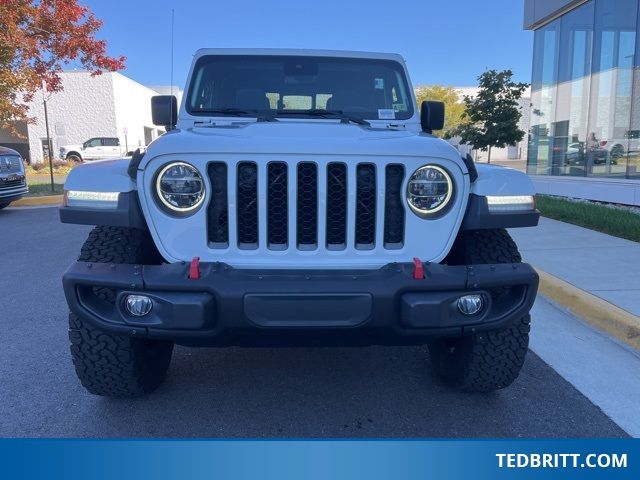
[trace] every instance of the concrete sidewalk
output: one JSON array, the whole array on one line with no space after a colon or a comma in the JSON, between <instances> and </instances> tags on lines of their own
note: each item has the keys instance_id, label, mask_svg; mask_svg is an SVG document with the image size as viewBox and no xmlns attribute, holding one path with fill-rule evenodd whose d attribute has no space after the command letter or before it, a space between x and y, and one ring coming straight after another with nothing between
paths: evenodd
<instances>
[{"instance_id":1,"label":"concrete sidewalk","mask_svg":"<svg viewBox=\"0 0 640 480\"><path fill-rule=\"evenodd\" d=\"M510 233L518 245L525 261L540 269L635 315L640 317L640 244L569 224L541 217L539 227L512 229Z\"/></svg>"}]
</instances>

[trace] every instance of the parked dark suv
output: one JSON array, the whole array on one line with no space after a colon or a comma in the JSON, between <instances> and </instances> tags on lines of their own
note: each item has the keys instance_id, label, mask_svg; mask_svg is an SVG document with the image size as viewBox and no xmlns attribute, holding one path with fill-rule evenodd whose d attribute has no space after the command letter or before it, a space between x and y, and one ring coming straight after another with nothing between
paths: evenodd
<instances>
[{"instance_id":1,"label":"parked dark suv","mask_svg":"<svg viewBox=\"0 0 640 480\"><path fill-rule=\"evenodd\" d=\"M12 202L21 198L28 192L28 188L26 178L23 161L20 155L17 151L4 147L0 147L0 210L6 207Z\"/></svg>"}]
</instances>

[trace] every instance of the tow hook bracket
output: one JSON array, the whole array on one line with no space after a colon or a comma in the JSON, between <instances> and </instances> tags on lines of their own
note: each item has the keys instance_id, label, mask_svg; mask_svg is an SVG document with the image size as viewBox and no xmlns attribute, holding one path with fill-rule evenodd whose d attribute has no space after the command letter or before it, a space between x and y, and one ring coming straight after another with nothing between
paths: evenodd
<instances>
[{"instance_id":1,"label":"tow hook bracket","mask_svg":"<svg viewBox=\"0 0 640 480\"><path fill-rule=\"evenodd\" d=\"M414 265L413 276L414 279L421 279L419 280L425 279L424 267L422 262L419 258L415 257L413 260Z\"/></svg>"},{"instance_id":2,"label":"tow hook bracket","mask_svg":"<svg viewBox=\"0 0 640 480\"><path fill-rule=\"evenodd\" d=\"M199 265L200 259L199 257L195 257L191 260L188 278L192 280L196 280L200 279L200 270Z\"/></svg>"}]
</instances>

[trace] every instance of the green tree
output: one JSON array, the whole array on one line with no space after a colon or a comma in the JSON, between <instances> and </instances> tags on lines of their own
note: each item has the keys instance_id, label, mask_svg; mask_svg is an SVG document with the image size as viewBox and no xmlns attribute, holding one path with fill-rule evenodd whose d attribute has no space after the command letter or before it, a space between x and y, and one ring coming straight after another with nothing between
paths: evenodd
<instances>
[{"instance_id":1,"label":"green tree","mask_svg":"<svg viewBox=\"0 0 640 480\"><path fill-rule=\"evenodd\" d=\"M512 80L513 74L511 70L498 71L494 70L488 70L479 76L479 91L475 97L465 96L464 101L465 109L463 117L463 123L455 130L455 135L461 137L461 142L483 151L488 151L488 160L490 164L492 147L501 148L516 144L524 138L525 132L520 129L518 125L521 115L518 101L529 86L525 83L517 83Z\"/></svg>"},{"instance_id":2,"label":"green tree","mask_svg":"<svg viewBox=\"0 0 640 480\"><path fill-rule=\"evenodd\" d=\"M458 92L455 88L447 86L434 85L432 86L424 86L416 88L416 96L419 107L422 102L428 100L445 102L445 121L444 130L433 133L436 135L443 138L451 138L453 133L456 129L463 121L464 105L460 100L460 96Z\"/></svg>"}]
</instances>

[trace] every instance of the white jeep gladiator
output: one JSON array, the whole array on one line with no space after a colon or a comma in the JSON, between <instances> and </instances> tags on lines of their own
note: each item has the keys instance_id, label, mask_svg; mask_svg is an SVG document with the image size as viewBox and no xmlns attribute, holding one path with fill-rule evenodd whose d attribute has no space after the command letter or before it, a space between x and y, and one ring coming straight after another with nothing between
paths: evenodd
<instances>
[{"instance_id":1,"label":"white jeep gladiator","mask_svg":"<svg viewBox=\"0 0 640 480\"><path fill-rule=\"evenodd\" d=\"M506 228L533 226L538 222L533 185L525 174L508 168L475 164L431 133L444 125L444 104L424 101L419 112L403 58L394 54L296 50L206 49L196 52L180 109L174 97L162 96L152 99L153 122L169 131L131 158L78 166L69 175L60 212L62 222L95 225L77 259L63 275L64 290L69 306L71 353L80 382L93 394L127 398L154 391L166 376L174 344L191 346L428 345L434 370L449 384L467 391L488 391L506 387L517 378L527 353L530 315L539 282L535 270L522 260Z\"/></svg>"}]
</instances>

